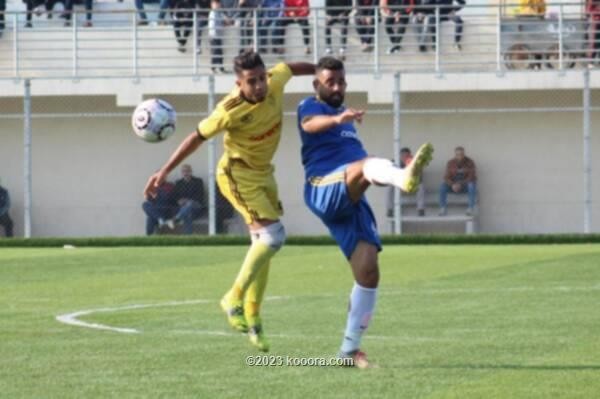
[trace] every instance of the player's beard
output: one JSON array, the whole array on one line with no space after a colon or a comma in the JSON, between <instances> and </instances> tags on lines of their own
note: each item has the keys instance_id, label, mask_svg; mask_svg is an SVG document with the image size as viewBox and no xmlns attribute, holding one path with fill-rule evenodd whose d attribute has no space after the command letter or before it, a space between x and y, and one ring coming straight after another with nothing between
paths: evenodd
<instances>
[{"instance_id":1,"label":"player's beard","mask_svg":"<svg viewBox=\"0 0 600 399\"><path fill-rule=\"evenodd\" d=\"M325 87L323 85L319 84L317 89L317 93L320 100L323 101L329 105L334 108L339 108L343 104L344 100L344 94L337 92L333 92Z\"/></svg>"}]
</instances>

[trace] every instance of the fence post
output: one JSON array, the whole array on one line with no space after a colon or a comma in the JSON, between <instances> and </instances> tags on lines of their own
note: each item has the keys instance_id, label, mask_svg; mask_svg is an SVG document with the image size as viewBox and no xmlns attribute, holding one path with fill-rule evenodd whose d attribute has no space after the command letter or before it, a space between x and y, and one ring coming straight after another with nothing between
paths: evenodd
<instances>
[{"instance_id":1,"label":"fence post","mask_svg":"<svg viewBox=\"0 0 600 399\"><path fill-rule=\"evenodd\" d=\"M73 69L72 74L73 72L73 77L77 77L78 69L78 64L77 60L78 54L78 46L77 23L77 17L75 13L73 13L73 15L72 22L73 20L72 29L73 51L72 57L73 55L72 65Z\"/></svg>"},{"instance_id":2,"label":"fence post","mask_svg":"<svg viewBox=\"0 0 600 399\"><path fill-rule=\"evenodd\" d=\"M24 238L31 238L32 230L31 210L32 204L32 158L31 151L32 139L31 116L31 84L29 79L24 79L24 120L24 175Z\"/></svg>"},{"instance_id":3,"label":"fence post","mask_svg":"<svg viewBox=\"0 0 600 399\"><path fill-rule=\"evenodd\" d=\"M133 68L133 76L137 78L138 76L138 37L137 16L137 12L132 13L133 36L132 56Z\"/></svg>"},{"instance_id":4,"label":"fence post","mask_svg":"<svg viewBox=\"0 0 600 399\"><path fill-rule=\"evenodd\" d=\"M375 64L375 72L374 70L375 75L380 75L380 60L379 37L379 8L377 7L374 11L374 25L375 29L374 30Z\"/></svg>"},{"instance_id":5,"label":"fence post","mask_svg":"<svg viewBox=\"0 0 600 399\"><path fill-rule=\"evenodd\" d=\"M395 72L394 77L393 104L393 139L394 161L395 165L400 165L401 133L401 93L400 88L401 82L400 80L401 76L399 72ZM402 210L401 204L402 202L401 193L398 188L394 188L393 213L394 222L393 223L393 234L402 234L402 220L401 216Z\"/></svg>"},{"instance_id":6,"label":"fence post","mask_svg":"<svg viewBox=\"0 0 600 399\"><path fill-rule=\"evenodd\" d=\"M563 53L564 46L563 27L563 6L564 5L560 4L559 11L559 17L558 21L559 25L559 35L558 37L559 41L558 45L559 57L559 71L563 71L564 67L563 62L564 64Z\"/></svg>"},{"instance_id":7,"label":"fence post","mask_svg":"<svg viewBox=\"0 0 600 399\"><path fill-rule=\"evenodd\" d=\"M196 75L198 71L198 27L197 14L194 10L193 15L193 69L193 75Z\"/></svg>"},{"instance_id":8,"label":"fence post","mask_svg":"<svg viewBox=\"0 0 600 399\"><path fill-rule=\"evenodd\" d=\"M435 39L435 72L440 75L440 38L441 34L440 29L440 7L436 5L435 14L435 32L436 30Z\"/></svg>"},{"instance_id":9,"label":"fence post","mask_svg":"<svg viewBox=\"0 0 600 399\"><path fill-rule=\"evenodd\" d=\"M313 9L314 12L313 17L313 30L312 28L313 34L313 60L314 64L317 64L319 59L318 54L318 41L319 39L318 30L319 13L320 9L316 8L318 9Z\"/></svg>"},{"instance_id":10,"label":"fence post","mask_svg":"<svg viewBox=\"0 0 600 399\"><path fill-rule=\"evenodd\" d=\"M254 52L258 52L259 48L258 44L259 40L258 27L258 13L257 9L253 9L253 48Z\"/></svg>"},{"instance_id":11,"label":"fence post","mask_svg":"<svg viewBox=\"0 0 600 399\"><path fill-rule=\"evenodd\" d=\"M585 68L584 73L583 106L583 169L584 173L583 180L584 185L583 190L584 201L583 202L584 207L583 218L583 232L587 234L591 232L591 216L592 206L591 177L591 163L590 140L590 109L591 101L590 78L590 71Z\"/></svg>"},{"instance_id":12,"label":"fence post","mask_svg":"<svg viewBox=\"0 0 600 399\"><path fill-rule=\"evenodd\" d=\"M19 77L19 59L18 36L18 14L13 14L13 49L14 65L13 63L14 69L14 77L17 78Z\"/></svg>"},{"instance_id":13,"label":"fence post","mask_svg":"<svg viewBox=\"0 0 600 399\"><path fill-rule=\"evenodd\" d=\"M497 13L496 24L496 34L497 38L496 47L496 69L497 75L502 75L502 58L501 37L502 33L501 24L502 23L501 18L501 7L499 4Z\"/></svg>"},{"instance_id":14,"label":"fence post","mask_svg":"<svg viewBox=\"0 0 600 399\"><path fill-rule=\"evenodd\" d=\"M208 141L208 215L209 219L208 230L208 234L212 236L216 234L216 182L215 175L216 153L216 147L215 140L213 139ZM208 75L208 88L207 111L209 115L213 111L215 103L215 79L214 75Z\"/></svg>"}]
</instances>

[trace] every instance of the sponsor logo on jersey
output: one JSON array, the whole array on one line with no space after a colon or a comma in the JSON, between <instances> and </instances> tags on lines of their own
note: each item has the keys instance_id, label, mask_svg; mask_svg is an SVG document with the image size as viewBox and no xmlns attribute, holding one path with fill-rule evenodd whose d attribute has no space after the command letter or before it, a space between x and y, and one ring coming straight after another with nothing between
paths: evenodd
<instances>
[{"instance_id":1,"label":"sponsor logo on jersey","mask_svg":"<svg viewBox=\"0 0 600 399\"><path fill-rule=\"evenodd\" d=\"M274 126L266 132L262 134L255 136L250 137L251 142L252 141L260 141L264 140L269 137L274 135L278 130L281 125L281 121L277 123Z\"/></svg>"}]
</instances>

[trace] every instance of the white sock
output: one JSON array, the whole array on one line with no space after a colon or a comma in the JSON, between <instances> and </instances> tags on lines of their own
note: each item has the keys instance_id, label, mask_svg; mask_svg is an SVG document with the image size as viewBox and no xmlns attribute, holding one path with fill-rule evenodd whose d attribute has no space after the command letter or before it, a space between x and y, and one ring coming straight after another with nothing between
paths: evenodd
<instances>
[{"instance_id":1,"label":"white sock","mask_svg":"<svg viewBox=\"0 0 600 399\"><path fill-rule=\"evenodd\" d=\"M341 348L342 353L350 353L359 349L362 335L367 329L376 304L377 288L367 288L360 286L356 281L351 293L348 314L347 324Z\"/></svg>"},{"instance_id":2,"label":"white sock","mask_svg":"<svg viewBox=\"0 0 600 399\"><path fill-rule=\"evenodd\" d=\"M393 163L390 160L381 158L368 158L363 165L363 175L371 184L386 185L398 185L398 182L403 181L404 176L404 172L402 169L395 167Z\"/></svg>"}]
</instances>

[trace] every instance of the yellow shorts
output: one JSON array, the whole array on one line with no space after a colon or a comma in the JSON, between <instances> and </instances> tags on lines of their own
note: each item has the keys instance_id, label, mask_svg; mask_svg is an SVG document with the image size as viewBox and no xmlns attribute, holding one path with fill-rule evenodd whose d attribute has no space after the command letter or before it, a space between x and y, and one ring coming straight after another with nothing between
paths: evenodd
<instances>
[{"instance_id":1,"label":"yellow shorts","mask_svg":"<svg viewBox=\"0 0 600 399\"><path fill-rule=\"evenodd\" d=\"M274 170L273 167L263 170L250 169L242 160L233 159L223 156L219 162L217 169L217 183L222 194L243 217L246 224L249 224L258 219L278 220L283 213L283 209L280 201L278 197L278 192L276 182L273 174Z\"/></svg>"}]
</instances>

